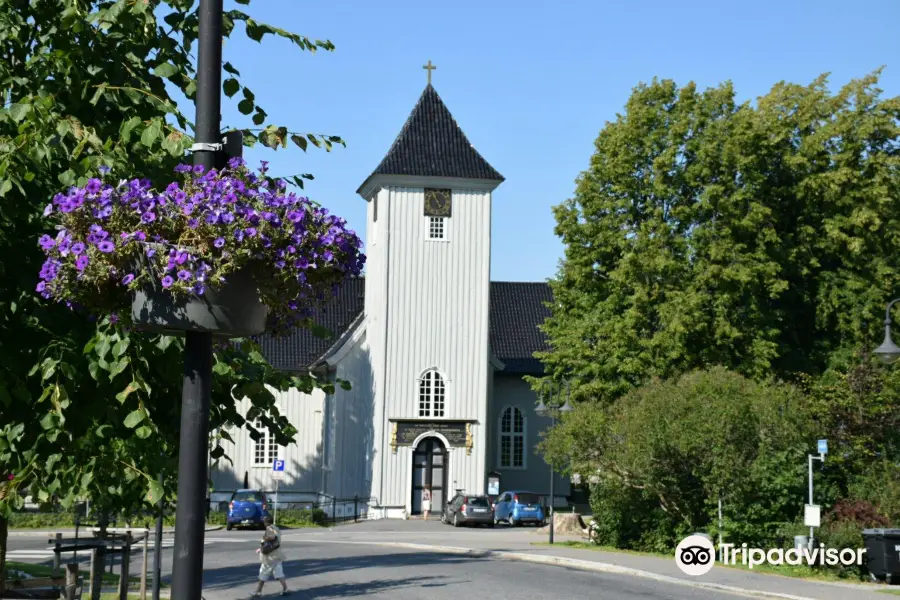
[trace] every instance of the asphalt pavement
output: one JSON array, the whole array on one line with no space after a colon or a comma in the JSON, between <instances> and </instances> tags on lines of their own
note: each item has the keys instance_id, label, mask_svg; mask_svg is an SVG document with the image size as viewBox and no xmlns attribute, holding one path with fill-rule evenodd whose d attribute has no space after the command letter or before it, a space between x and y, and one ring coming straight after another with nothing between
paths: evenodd
<instances>
[{"instance_id":1,"label":"asphalt pavement","mask_svg":"<svg viewBox=\"0 0 900 600\"><path fill-rule=\"evenodd\" d=\"M368 523L359 525L338 527L334 530L285 530L283 548L287 556L285 571L293 592L290 597L300 599L346 598L364 595L374 599L421 599L438 600L463 598L501 600L512 598L518 600L575 597L615 600L670 600L723 598L722 594L685 587L674 590L664 583L622 575L600 574L574 569L450 553L380 547L366 542L388 539L421 540L427 531L455 536L478 534L482 531L445 528L434 523L417 523L398 532L396 524ZM204 600L235 600L247 598L254 589L259 566L256 550L260 532L220 531L207 533L204 562ZM15 535L10 538L9 560L48 564L53 560L45 537ZM171 571L171 539L164 541L163 567L164 581L168 581ZM364 543L330 542L335 534L360 538ZM281 591L278 582L268 582L263 596L275 596ZM139 572L142 558L138 550L132 558L131 573ZM78 557L87 570L89 554ZM70 553L62 562L70 562ZM152 566L152 544L149 561Z\"/></svg>"},{"instance_id":2,"label":"asphalt pavement","mask_svg":"<svg viewBox=\"0 0 900 600\"><path fill-rule=\"evenodd\" d=\"M285 568L296 598L339 598L366 595L376 598L485 598L490 600L583 597L611 599L735 598L734 590L785 598L813 598L819 600L878 599L887 597L872 586L826 584L719 567L702 577L692 578L678 572L673 559L534 544L547 539L532 528L453 528L436 522L382 520L312 529L283 529L283 547L288 559ZM247 597L254 587L259 564L256 552L261 531L207 531L204 552L204 600L233 600ZM51 564L53 556L47 533L10 532L8 559L14 561ZM162 564L163 580L167 583L171 575L173 532L164 535ZM130 573L140 573L143 546L138 545L132 554ZM270 596L281 590L275 581L265 587ZM89 552L76 557L88 570ZM152 569L154 548L149 544L148 564ZM62 562L70 562L72 554L66 553Z\"/></svg>"}]
</instances>

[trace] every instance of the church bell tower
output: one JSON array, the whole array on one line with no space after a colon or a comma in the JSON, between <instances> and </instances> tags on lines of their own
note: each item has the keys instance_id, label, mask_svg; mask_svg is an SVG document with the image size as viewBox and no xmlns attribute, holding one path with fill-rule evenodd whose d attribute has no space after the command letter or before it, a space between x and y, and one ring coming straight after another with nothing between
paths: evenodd
<instances>
[{"instance_id":1,"label":"church bell tower","mask_svg":"<svg viewBox=\"0 0 900 600\"><path fill-rule=\"evenodd\" d=\"M430 82L433 65L428 61L428 84L383 160L357 191L367 203L366 335L370 346L375 387L376 454L373 458L373 494L382 506L402 507L416 515L419 490L427 485L434 492L435 510L459 488L475 494L484 492L487 451L487 402L489 370L489 314L491 215L492 192L505 179L476 151ZM426 447L444 458L420 464L418 458Z\"/></svg>"}]
</instances>

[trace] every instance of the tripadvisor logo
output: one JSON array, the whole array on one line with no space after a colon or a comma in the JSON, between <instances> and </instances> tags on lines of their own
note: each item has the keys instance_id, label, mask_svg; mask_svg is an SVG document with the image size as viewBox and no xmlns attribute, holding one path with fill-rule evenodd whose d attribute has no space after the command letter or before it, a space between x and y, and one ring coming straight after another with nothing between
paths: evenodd
<instances>
[{"instance_id":1,"label":"tripadvisor logo","mask_svg":"<svg viewBox=\"0 0 900 600\"><path fill-rule=\"evenodd\" d=\"M756 566L765 564L772 565L784 565L835 566L839 564L846 566L856 565L860 566L864 564L866 549L838 548L827 548L822 544L817 548L768 549L751 548L745 543L738 547L734 544L722 544L720 548L720 562L725 565L742 564L752 569ZM708 573L715 564L716 551L711 539L701 535L691 535L682 540L676 548L675 559L677 565L686 575L699 576Z\"/></svg>"},{"instance_id":2,"label":"tripadvisor logo","mask_svg":"<svg viewBox=\"0 0 900 600\"><path fill-rule=\"evenodd\" d=\"M710 539L700 535L692 535L683 539L676 548L675 559L677 566L686 574L693 576L703 575L710 571L715 561L715 549Z\"/></svg>"}]
</instances>

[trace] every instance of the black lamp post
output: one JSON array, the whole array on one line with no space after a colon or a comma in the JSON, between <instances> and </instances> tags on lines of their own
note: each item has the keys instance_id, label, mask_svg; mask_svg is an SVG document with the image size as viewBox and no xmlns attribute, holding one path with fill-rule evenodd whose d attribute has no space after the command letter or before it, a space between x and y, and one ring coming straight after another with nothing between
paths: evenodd
<instances>
[{"instance_id":1,"label":"black lamp post","mask_svg":"<svg viewBox=\"0 0 900 600\"><path fill-rule=\"evenodd\" d=\"M178 600L200 600L202 589L206 491L212 363L212 332L187 331L185 340L183 385L178 474L176 517L171 597ZM195 143L192 148L195 165L203 165L205 173L215 167L223 153L222 136L220 132L223 0L200 0L198 11L198 52Z\"/></svg>"},{"instance_id":2,"label":"black lamp post","mask_svg":"<svg viewBox=\"0 0 900 600\"><path fill-rule=\"evenodd\" d=\"M561 396L562 388L560 387L558 391L557 400L554 401L552 387L549 394L545 392L548 381L545 380L541 387L538 406L535 409L536 414L541 417L545 417L549 416L551 419L551 428L556 426L557 416L571 412L573 408L570 403L570 385L568 381L566 383L566 396L565 403L561 406L558 405L558 401ZM549 534L549 543L554 544L554 490L555 470L551 459L550 464L550 488L549 509L548 507L550 525ZM545 398L549 401L545 403Z\"/></svg>"},{"instance_id":3,"label":"black lamp post","mask_svg":"<svg viewBox=\"0 0 900 600\"><path fill-rule=\"evenodd\" d=\"M873 351L884 363L891 364L900 358L900 348L893 341L891 337L891 316L890 312L892 308L900 299L898 297L887 304L884 323L885 329L885 337L883 343Z\"/></svg>"}]
</instances>

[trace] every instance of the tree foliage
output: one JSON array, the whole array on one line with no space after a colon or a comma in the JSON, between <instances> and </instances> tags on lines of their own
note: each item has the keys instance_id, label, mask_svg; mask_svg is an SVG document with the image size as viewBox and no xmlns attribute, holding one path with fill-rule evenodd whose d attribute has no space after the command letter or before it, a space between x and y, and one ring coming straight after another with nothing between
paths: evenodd
<instances>
[{"instance_id":1,"label":"tree foliage","mask_svg":"<svg viewBox=\"0 0 900 600\"><path fill-rule=\"evenodd\" d=\"M667 378L697 368L720 364L755 378L822 372L835 349L874 341L862 328L879 321L885 304L900 287L897 247L900 236L900 205L895 200L900 184L900 98L881 99L877 72L829 93L825 75L806 86L781 82L754 103L737 103L731 83L700 92L693 83L680 88L669 80L637 86L622 113L600 132L589 167L580 175L574 196L555 208L556 230L566 247L557 279L553 280L554 312L544 326L552 348L539 356L554 376L577 372L580 384L573 391L577 397L610 401L653 377Z\"/></svg>"},{"instance_id":2,"label":"tree foliage","mask_svg":"<svg viewBox=\"0 0 900 600\"><path fill-rule=\"evenodd\" d=\"M730 513L755 529L754 536L764 536L767 523L793 520L797 498L802 497L805 457L804 444L811 432L807 410L803 410L804 396L790 386L754 382L720 366L710 370L693 372L672 380L655 380L632 391L607 408L595 403L582 403L542 442L545 453L575 472L599 478L600 523L615 521L608 533L615 543L634 542L654 531L653 540L642 548L663 550L678 536L709 526L720 496L725 498ZM755 504L758 514L751 514Z\"/></svg>"},{"instance_id":3,"label":"tree foliage","mask_svg":"<svg viewBox=\"0 0 900 600\"><path fill-rule=\"evenodd\" d=\"M131 176L166 182L192 142L191 121L177 108L180 95L192 100L196 90L193 44L197 37L197 14L192 0L0 0L0 252L5 258L0 264L0 463L15 477L0 490L0 529L5 529L5 516L21 504L24 492L43 502L56 498L66 506L80 496L90 496L96 508L136 509L174 493L182 368L183 339L137 334L118 325L114 313L93 323L67 308L45 304L34 292L42 259L36 240L47 225L42 209L59 190L84 183L104 165ZM259 419L285 445L297 432L275 409L273 391L294 387L304 391L333 385L306 375L273 371L250 339L216 348L211 427ZM284 149L290 141L305 151L308 144L330 150L340 137L288 132L286 127L266 124L267 115L251 90L242 84L237 66L225 61L223 91L256 128L245 128L245 143ZM239 10L225 14L225 36L233 36L241 30L253 41L271 35L290 40L299 50L333 49L331 42L313 40L258 22ZM237 414L234 398L246 396L253 402L248 415ZM212 448L212 459L227 459L218 443ZM161 486L156 477L164 468L167 476ZM6 537L0 535L0 560ZM248 425L255 439L261 434Z\"/></svg>"}]
</instances>

